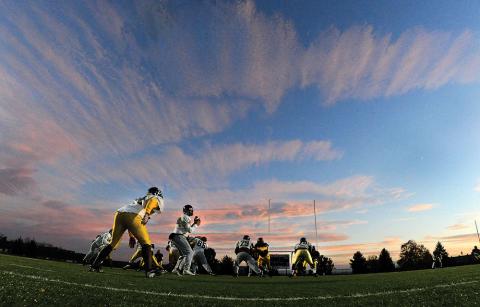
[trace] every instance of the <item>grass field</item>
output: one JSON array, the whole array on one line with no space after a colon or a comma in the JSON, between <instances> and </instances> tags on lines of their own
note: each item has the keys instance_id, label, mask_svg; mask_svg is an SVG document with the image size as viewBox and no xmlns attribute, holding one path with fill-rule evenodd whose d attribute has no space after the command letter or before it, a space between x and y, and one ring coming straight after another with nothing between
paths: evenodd
<instances>
[{"instance_id":1,"label":"grass field","mask_svg":"<svg viewBox=\"0 0 480 307\"><path fill-rule=\"evenodd\" d=\"M0 255L0 306L121 306L144 305L199 306L278 306L305 304L321 305L398 305L408 306L435 305L476 305L480 288L480 265L397 273L339 276L305 277L290 278L286 277L262 278L255 277L207 276L179 276L168 274L145 280L143 273L106 268L103 274L85 272L85 268L77 264L49 261L4 255Z\"/></svg>"}]
</instances>

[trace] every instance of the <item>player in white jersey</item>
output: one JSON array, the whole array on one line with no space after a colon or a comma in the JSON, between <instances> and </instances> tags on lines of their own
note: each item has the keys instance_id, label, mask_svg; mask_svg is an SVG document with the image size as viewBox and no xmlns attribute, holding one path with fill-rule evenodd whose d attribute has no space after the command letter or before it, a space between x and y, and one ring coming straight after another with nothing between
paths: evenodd
<instances>
[{"instance_id":1,"label":"player in white jersey","mask_svg":"<svg viewBox=\"0 0 480 307\"><path fill-rule=\"evenodd\" d=\"M195 216L192 224L191 216L193 216L193 207L187 204L183 208L183 216L178 218L175 227L174 231L170 234L169 238L175 245L180 252L181 256L185 257L185 261L180 264L183 264L173 270L172 273L187 275L196 275L190 271L190 268L193 257L193 251L187 239L188 234L193 233L201 223L200 217Z\"/></svg>"},{"instance_id":2,"label":"player in white jersey","mask_svg":"<svg viewBox=\"0 0 480 307\"><path fill-rule=\"evenodd\" d=\"M148 192L144 197L135 200L132 203L119 208L115 214L112 235L112 242L102 249L91 266L90 271L94 271L99 272L101 264L104 260L118 244L124 232L128 230L130 237L129 245L133 248L135 241L135 237L139 241L142 246L142 254L145 264L146 277L155 277L155 270L152 269L152 256L151 241L146 227L151 215L163 212L164 208L163 196L160 190L156 187L151 187Z\"/></svg>"},{"instance_id":3,"label":"player in white jersey","mask_svg":"<svg viewBox=\"0 0 480 307\"><path fill-rule=\"evenodd\" d=\"M86 255L83 260L83 264L90 264L91 261L96 258L97 255L102 248L110 243L112 239L112 229L109 230L109 231L97 236L95 240L92 241L90 248L90 250Z\"/></svg>"},{"instance_id":4,"label":"player in white jersey","mask_svg":"<svg viewBox=\"0 0 480 307\"><path fill-rule=\"evenodd\" d=\"M312 245L306 240L307 239L303 237L299 240L301 241L295 245L295 252L292 259L292 275L290 276L296 276L297 272L297 266L305 261L309 264L313 271L316 276L316 262L313 261L311 255L310 251L312 250Z\"/></svg>"},{"instance_id":5,"label":"player in white jersey","mask_svg":"<svg viewBox=\"0 0 480 307\"><path fill-rule=\"evenodd\" d=\"M259 276L263 276L262 272L257 265L256 261L252 256L253 245L250 240L250 236L245 235L241 241L237 241L235 248L236 258L234 262L234 276L238 278L239 268L241 262L245 261L251 270L252 270Z\"/></svg>"},{"instance_id":6,"label":"player in white jersey","mask_svg":"<svg viewBox=\"0 0 480 307\"><path fill-rule=\"evenodd\" d=\"M211 275L215 275L212 270L208 263L208 262L204 253L205 249L208 248L207 242L207 238L205 237L196 237L191 239L191 243L193 246L193 251L194 253L190 270L191 272L196 273L197 269L200 265Z\"/></svg>"}]
</instances>

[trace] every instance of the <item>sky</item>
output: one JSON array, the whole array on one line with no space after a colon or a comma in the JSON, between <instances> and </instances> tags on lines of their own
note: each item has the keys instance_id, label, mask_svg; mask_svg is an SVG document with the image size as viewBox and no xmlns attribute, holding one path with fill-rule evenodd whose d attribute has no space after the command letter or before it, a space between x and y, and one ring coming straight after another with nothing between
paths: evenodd
<instances>
[{"instance_id":1,"label":"sky","mask_svg":"<svg viewBox=\"0 0 480 307\"><path fill-rule=\"evenodd\" d=\"M476 1L219 1L7 1L0 1L0 232L11 238L28 237L85 253L92 238L111 227L115 210L143 195L151 185L162 188L166 210L147 224L154 244L164 247L184 204L192 204L203 222L197 233L206 236L218 255L233 254L233 246L245 234L266 239L272 250L290 250L303 235L339 266L345 265L357 249L366 255L376 255L386 247L397 260L401 244L412 239L432 250L440 240L450 254L468 253L477 242L474 220L480 220L480 100L480 4ZM127 259L127 235L114 258ZM315 230L314 199L318 234Z\"/></svg>"}]
</instances>

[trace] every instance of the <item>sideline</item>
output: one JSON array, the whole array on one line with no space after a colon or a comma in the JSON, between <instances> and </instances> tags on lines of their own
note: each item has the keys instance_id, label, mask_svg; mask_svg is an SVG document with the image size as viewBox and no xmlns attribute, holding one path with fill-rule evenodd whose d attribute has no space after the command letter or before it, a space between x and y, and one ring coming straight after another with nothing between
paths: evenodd
<instances>
[{"instance_id":1,"label":"sideline","mask_svg":"<svg viewBox=\"0 0 480 307\"><path fill-rule=\"evenodd\" d=\"M381 296L395 294L401 294L424 291L432 289L445 288L456 286L460 286L468 284L478 283L477 280L459 282L455 283L441 284L429 287L419 288L414 288L402 290L393 290L380 292L366 293L358 293L347 295L340 295L332 296L328 295L324 296L302 297L275 297L267 298L257 297L259 298L251 297L247 298L243 297L236 297L214 296L202 295L180 294L161 292L155 292L131 289L108 287L90 284L84 284L49 278L33 275L29 275L8 271L0 271L1 274L9 275L42 281L63 284L71 286L76 286L114 291L119 292L126 292L140 294L145 294L166 297L191 298L199 298L212 300L231 301L264 301L268 302L273 301L297 301L320 300L340 299L349 298L359 298L375 296Z\"/></svg>"}]
</instances>

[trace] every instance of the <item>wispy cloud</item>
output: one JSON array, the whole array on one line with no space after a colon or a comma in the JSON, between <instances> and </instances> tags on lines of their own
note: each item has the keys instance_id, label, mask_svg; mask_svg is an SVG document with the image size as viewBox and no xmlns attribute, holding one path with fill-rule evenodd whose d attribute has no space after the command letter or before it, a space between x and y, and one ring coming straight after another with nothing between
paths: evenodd
<instances>
[{"instance_id":1,"label":"wispy cloud","mask_svg":"<svg viewBox=\"0 0 480 307\"><path fill-rule=\"evenodd\" d=\"M258 10L252 1L236 3L195 3L194 8L166 3L142 2L132 4L136 8L128 11L112 2L90 3L84 6L63 3L58 10L49 4L24 5L12 2L0 4L5 20L0 32L1 123L2 132L0 156L4 162L29 152L36 153L24 160L33 159L60 164L56 171L69 179L73 173L79 182L95 178L89 170L93 162L108 160L110 156L125 157L159 145L220 132L262 105L270 113L275 111L288 89L317 86L327 105L347 99L366 99L402 94L416 88L433 89L448 83L465 83L478 81L480 58L477 35L469 30L459 33L411 29L393 39L391 34L376 33L372 26L356 26L342 31L332 28L320 33L309 44L299 43L294 22L279 15L273 18ZM332 149L327 141L305 144L301 154L320 160L335 160L341 153ZM68 174L61 168L67 164L75 167ZM35 167L38 176L44 173L42 167ZM199 27L207 34L197 35ZM199 20L192 15L206 17ZM14 167L8 162L5 167Z\"/></svg>"},{"instance_id":2,"label":"wispy cloud","mask_svg":"<svg viewBox=\"0 0 480 307\"><path fill-rule=\"evenodd\" d=\"M425 203L427 204L417 204L409 206L407 209L408 212L418 212L431 210L434 206L437 206L434 204L429 204Z\"/></svg>"},{"instance_id":3,"label":"wispy cloud","mask_svg":"<svg viewBox=\"0 0 480 307\"><path fill-rule=\"evenodd\" d=\"M454 224L447 227L447 229L452 230L460 230L468 228L470 228L464 224L462 224L456 223L458 224Z\"/></svg>"},{"instance_id":4,"label":"wispy cloud","mask_svg":"<svg viewBox=\"0 0 480 307\"><path fill-rule=\"evenodd\" d=\"M212 188L220 186L224 187L227 178L237 171L252 167L258 167L273 162L325 161L339 159L343 156L343 152L334 148L330 141L319 141L303 142L299 140L289 141L272 141L262 144L245 144L241 143L217 145L208 143L201 146L196 146L195 150L184 149L175 145L164 146L159 153L143 155L127 159L103 161L94 167L98 170L97 181L120 181L127 182L140 179L149 182L161 181L177 189L205 187Z\"/></svg>"}]
</instances>

